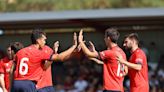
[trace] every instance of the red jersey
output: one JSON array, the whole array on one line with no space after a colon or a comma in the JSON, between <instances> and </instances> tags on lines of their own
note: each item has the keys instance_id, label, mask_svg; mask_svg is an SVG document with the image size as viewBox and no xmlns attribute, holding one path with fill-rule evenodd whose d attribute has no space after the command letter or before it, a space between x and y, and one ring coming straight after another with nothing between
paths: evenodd
<instances>
[{"instance_id":1,"label":"red jersey","mask_svg":"<svg viewBox=\"0 0 164 92\"><path fill-rule=\"evenodd\" d=\"M135 50L132 54L129 60L129 62L137 64L141 64L142 65L142 69L138 71L138 70L133 69L129 68L129 75L128 73L130 80L130 92L149 92L149 88L148 77L148 72L147 59L145 53L139 48Z\"/></svg>"},{"instance_id":2,"label":"red jersey","mask_svg":"<svg viewBox=\"0 0 164 92\"><path fill-rule=\"evenodd\" d=\"M50 86L53 86L52 81L51 67L51 65L49 68L43 71L41 78L38 82L36 86L37 89L39 89ZM43 55L42 53L43 57L48 58L46 57L50 57L48 55L53 53L51 52L48 53L50 54L46 53L48 54L44 54L44 50L45 51L50 48L44 47L42 50Z\"/></svg>"},{"instance_id":3,"label":"red jersey","mask_svg":"<svg viewBox=\"0 0 164 92\"><path fill-rule=\"evenodd\" d=\"M104 62L103 69L104 69L103 72L104 73L103 78L104 89L107 90L112 90L123 91L123 84L124 76L123 78L122 74L124 71L124 65L119 63L116 58L117 58L117 53L121 54L124 59L126 59L126 55L125 54L121 48L117 46L113 47L111 49L100 52L100 57L103 61Z\"/></svg>"},{"instance_id":4,"label":"red jersey","mask_svg":"<svg viewBox=\"0 0 164 92\"><path fill-rule=\"evenodd\" d=\"M8 59L6 56L5 58L1 59L0 62L0 73L3 73L4 75L5 87L9 92L10 80L9 79L11 67L12 67L13 61Z\"/></svg>"},{"instance_id":5,"label":"red jersey","mask_svg":"<svg viewBox=\"0 0 164 92\"><path fill-rule=\"evenodd\" d=\"M25 48L24 48L17 52L16 57L16 65L15 80L28 80L37 81L35 82L39 81L43 72L42 65L43 61L47 60L48 58L49 60L53 52L52 49L47 46L44 47L48 48L43 52L43 51L36 48L36 47L32 45L30 46L29 46Z\"/></svg>"},{"instance_id":6,"label":"red jersey","mask_svg":"<svg viewBox=\"0 0 164 92\"><path fill-rule=\"evenodd\" d=\"M36 86L37 89L39 89L50 86L53 86L52 81L51 67L51 65L48 69L43 72L41 78L38 82Z\"/></svg>"}]
</instances>

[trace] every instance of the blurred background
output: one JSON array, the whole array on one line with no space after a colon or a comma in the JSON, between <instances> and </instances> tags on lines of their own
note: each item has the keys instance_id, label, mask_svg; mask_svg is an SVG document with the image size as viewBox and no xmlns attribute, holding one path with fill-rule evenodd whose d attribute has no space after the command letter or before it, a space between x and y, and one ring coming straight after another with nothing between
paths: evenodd
<instances>
[{"instance_id":1,"label":"blurred background","mask_svg":"<svg viewBox=\"0 0 164 92\"><path fill-rule=\"evenodd\" d=\"M121 35L118 45L119 44L121 48L124 35L134 32L138 33L141 41L140 44L141 47L145 52L147 56L149 68L149 83L151 88L150 92L164 92L164 33L164 0L0 0L0 58L4 57L5 53L5 49L11 41L12 42L17 41L22 42L27 47L30 43L30 34L33 28L40 28L44 29L47 34L48 42L47 42L49 46L53 46L54 41L59 41L60 43L59 52L63 51L72 45L73 32L79 32L82 27L84 30L84 39L87 41L91 41L94 43L97 50L101 51L106 49L104 41L104 32L106 28L112 27L116 27ZM99 65L94 62L89 60L81 53L76 55L71 59L63 63L59 62L52 63L52 67L53 82L56 92L102 92L102 65ZM125 90L128 92L129 88L129 82L128 77L126 77L124 83ZM129 55L127 52L127 58Z\"/></svg>"}]
</instances>

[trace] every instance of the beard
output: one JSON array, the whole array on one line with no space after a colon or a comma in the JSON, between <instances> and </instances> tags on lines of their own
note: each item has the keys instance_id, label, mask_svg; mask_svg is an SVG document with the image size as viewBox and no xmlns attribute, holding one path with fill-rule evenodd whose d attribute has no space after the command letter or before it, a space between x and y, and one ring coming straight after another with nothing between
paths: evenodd
<instances>
[{"instance_id":1,"label":"beard","mask_svg":"<svg viewBox=\"0 0 164 92\"><path fill-rule=\"evenodd\" d=\"M132 47L131 46L127 47L128 46L124 47L126 51L130 52L132 49Z\"/></svg>"},{"instance_id":2,"label":"beard","mask_svg":"<svg viewBox=\"0 0 164 92\"><path fill-rule=\"evenodd\" d=\"M11 55L7 55L8 59L11 60L13 59L13 56Z\"/></svg>"}]
</instances>

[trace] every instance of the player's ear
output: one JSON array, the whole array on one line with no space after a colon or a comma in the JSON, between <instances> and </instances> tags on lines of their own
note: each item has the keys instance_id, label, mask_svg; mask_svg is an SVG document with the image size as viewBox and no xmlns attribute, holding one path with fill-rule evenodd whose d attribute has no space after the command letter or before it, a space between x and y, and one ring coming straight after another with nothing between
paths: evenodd
<instances>
[{"instance_id":1,"label":"player's ear","mask_svg":"<svg viewBox=\"0 0 164 92\"><path fill-rule=\"evenodd\" d=\"M111 38L110 37L106 37L108 38L106 39L111 41Z\"/></svg>"},{"instance_id":2,"label":"player's ear","mask_svg":"<svg viewBox=\"0 0 164 92\"><path fill-rule=\"evenodd\" d=\"M40 39L37 39L36 42L38 45L40 43Z\"/></svg>"},{"instance_id":3,"label":"player's ear","mask_svg":"<svg viewBox=\"0 0 164 92\"><path fill-rule=\"evenodd\" d=\"M132 44L136 43L137 42L133 39L131 39Z\"/></svg>"}]
</instances>

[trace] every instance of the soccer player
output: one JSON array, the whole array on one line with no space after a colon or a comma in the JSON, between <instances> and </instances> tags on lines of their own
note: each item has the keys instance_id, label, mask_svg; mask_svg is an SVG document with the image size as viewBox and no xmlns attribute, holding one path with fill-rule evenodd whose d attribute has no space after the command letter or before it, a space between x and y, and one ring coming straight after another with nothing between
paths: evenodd
<instances>
[{"instance_id":1,"label":"soccer player","mask_svg":"<svg viewBox=\"0 0 164 92\"><path fill-rule=\"evenodd\" d=\"M9 85L11 85L10 82L10 75L13 63L14 55L14 53L12 49L11 48L12 46L16 44L20 44L21 45L17 48L19 49L23 48L23 45L19 42L13 42L15 43L11 43L9 46L8 48L7 46L7 50L6 53L7 51L7 56L2 59L1 58L0 65L0 84L3 90L3 92L11 92L9 91L11 86Z\"/></svg>"},{"instance_id":2,"label":"soccer player","mask_svg":"<svg viewBox=\"0 0 164 92\"><path fill-rule=\"evenodd\" d=\"M130 82L130 92L149 92L148 74L148 69L146 56L142 49L141 50L138 46L139 42L138 34L134 33L130 33L132 34L127 35L125 38L123 45L126 49L130 50L131 54L129 61L129 62L123 59L122 58L122 57L118 55L118 59L120 63L124 64L128 67L129 71L128 76L129 74Z\"/></svg>"},{"instance_id":3,"label":"soccer player","mask_svg":"<svg viewBox=\"0 0 164 92\"><path fill-rule=\"evenodd\" d=\"M119 63L117 60L117 54L120 54L126 61L126 56L122 49L119 46L118 48L117 41L118 39L120 34L119 33L116 29L112 28L110 28L105 31L105 40L104 38L107 48L107 50L100 52L95 51L97 50L90 51L86 46L83 41L83 31L81 30L79 34L79 43L84 53L90 58L96 58L101 59L102 62L103 60L103 74L104 72L103 81L104 82L103 85L104 91L102 92L122 92L123 90L123 83L124 75L127 71L124 70L124 65Z\"/></svg>"},{"instance_id":4,"label":"soccer player","mask_svg":"<svg viewBox=\"0 0 164 92\"><path fill-rule=\"evenodd\" d=\"M37 92L35 83L36 84L42 78L43 73L44 75L43 66L44 61L48 60L48 62L52 63L53 60L64 60L69 57L72 52L73 52L77 45L77 40L75 40L73 45L67 50L59 54L54 54L53 50L49 47L45 45L46 41L46 35L43 31L39 29L35 29L32 33L31 35L31 39L32 43L31 45L27 47L22 49L16 53L16 58L15 63L16 61L15 79L13 85L13 92ZM76 37L76 33L75 36L73 37Z\"/></svg>"},{"instance_id":5,"label":"soccer player","mask_svg":"<svg viewBox=\"0 0 164 92\"><path fill-rule=\"evenodd\" d=\"M7 54L5 58L4 56L4 58L0 60L0 83L2 88L4 92L8 92L9 90L9 83L10 83L9 79L10 71L12 64L13 61L12 60L11 50L10 46L6 48L8 49L6 50Z\"/></svg>"},{"instance_id":6,"label":"soccer player","mask_svg":"<svg viewBox=\"0 0 164 92\"><path fill-rule=\"evenodd\" d=\"M17 52L23 48L24 48L24 45L22 43L18 42L13 42L10 47L11 47L12 54L13 60L14 61L15 61L15 56ZM13 62L12 66L10 70L10 90L9 88L10 91L9 92L13 91L12 90L12 86L14 77L14 72L13 72L15 68L16 67L14 62Z\"/></svg>"},{"instance_id":7,"label":"soccer player","mask_svg":"<svg viewBox=\"0 0 164 92\"><path fill-rule=\"evenodd\" d=\"M52 79L51 66L51 62L45 61L44 67L45 66L46 66L46 70L44 70L44 71L41 78L38 82L36 86L38 90L38 92L54 92L54 88L52 83ZM67 52L63 52L59 54L58 54L57 50L58 52L59 42L58 41L54 43L54 48L53 46L54 54L59 55L63 53L63 54ZM69 55L64 57L63 60L60 56L57 61L61 61L61 62L65 61L65 60L70 58L73 54L69 54ZM74 44L77 44L77 36L75 32L74 35ZM41 51L44 51L44 47L43 50ZM74 51L76 51L75 49ZM74 53L73 51L72 53Z\"/></svg>"}]
</instances>

